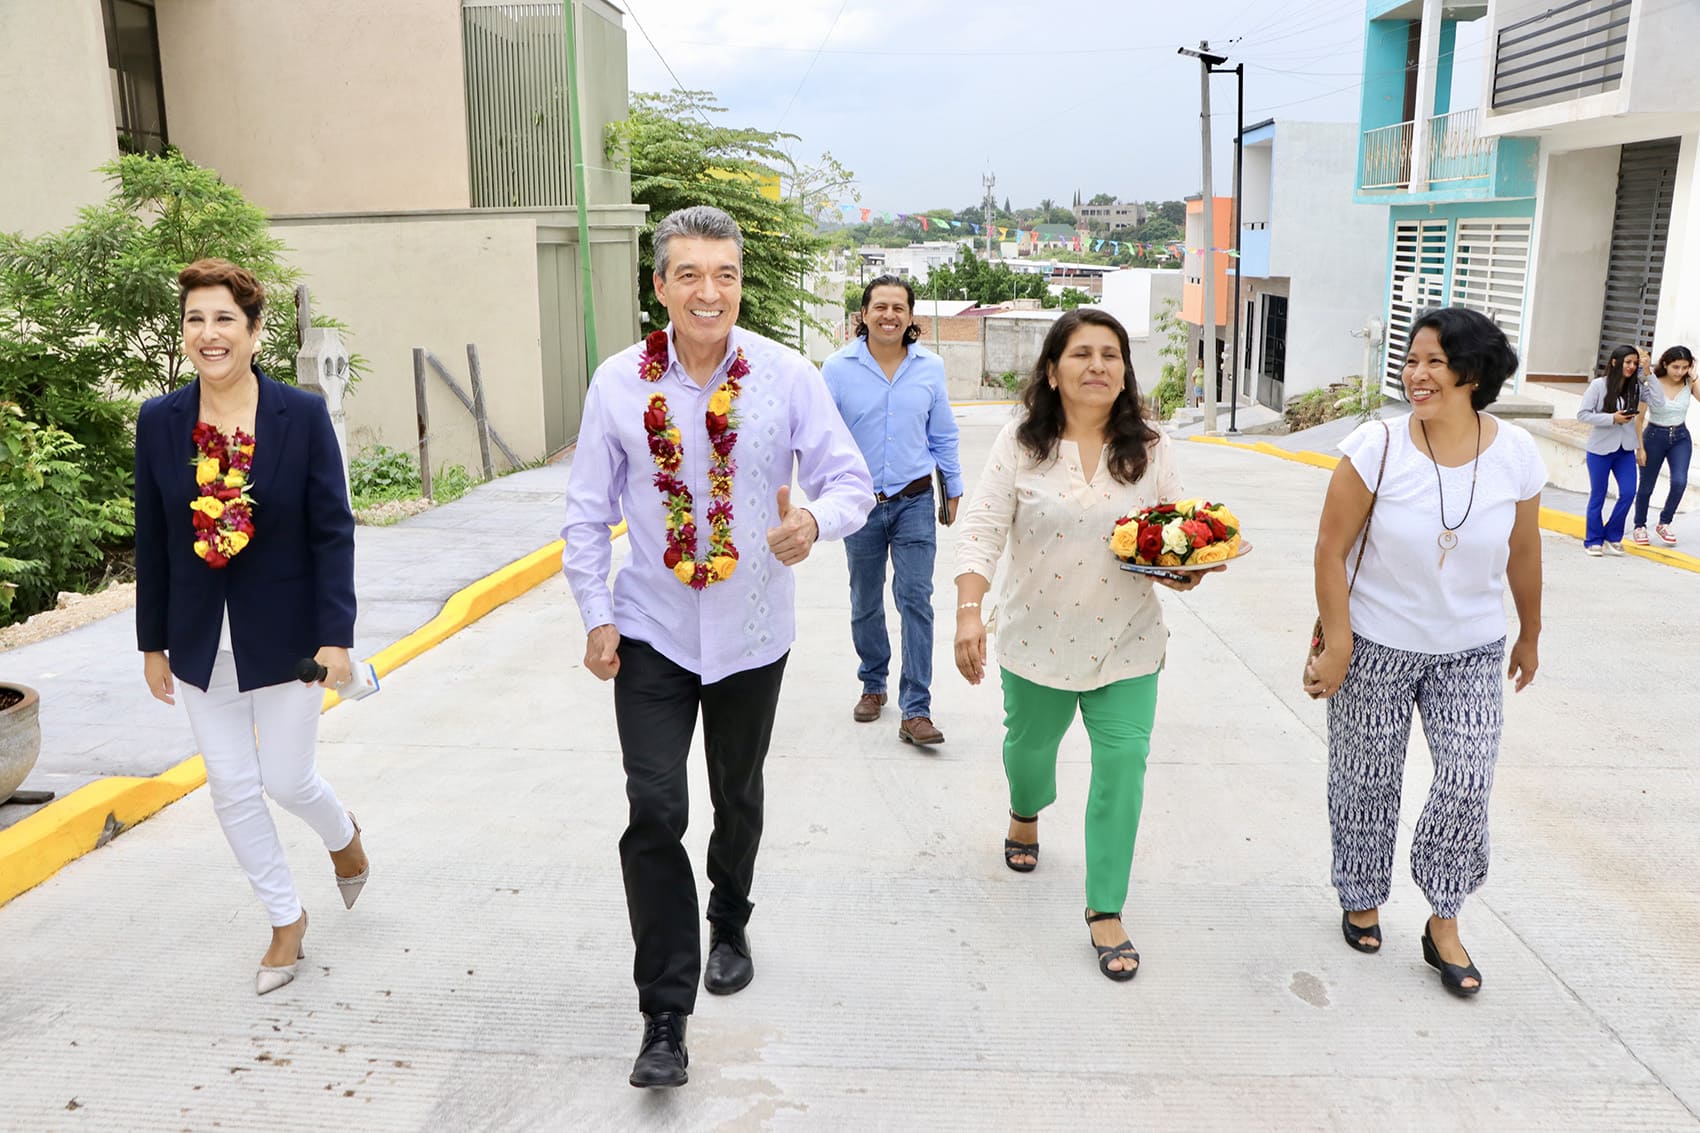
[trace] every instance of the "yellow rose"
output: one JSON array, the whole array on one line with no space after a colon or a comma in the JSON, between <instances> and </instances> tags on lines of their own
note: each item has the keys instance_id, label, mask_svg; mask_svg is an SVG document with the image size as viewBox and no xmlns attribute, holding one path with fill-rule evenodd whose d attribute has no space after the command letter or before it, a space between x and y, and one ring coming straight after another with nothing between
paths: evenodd
<instances>
[{"instance_id":1,"label":"yellow rose","mask_svg":"<svg viewBox=\"0 0 1700 1133\"><path fill-rule=\"evenodd\" d=\"M711 569L720 581L732 576L738 561L731 556L719 555L711 558Z\"/></svg>"},{"instance_id":2,"label":"yellow rose","mask_svg":"<svg viewBox=\"0 0 1700 1133\"><path fill-rule=\"evenodd\" d=\"M1233 556L1233 550L1228 543L1222 542L1208 545L1194 550L1190 558L1191 564L1208 564L1226 561Z\"/></svg>"},{"instance_id":3,"label":"yellow rose","mask_svg":"<svg viewBox=\"0 0 1700 1133\"><path fill-rule=\"evenodd\" d=\"M695 560L682 558L673 568L673 572L682 583L689 584L694 577L696 565Z\"/></svg>"},{"instance_id":4,"label":"yellow rose","mask_svg":"<svg viewBox=\"0 0 1700 1133\"><path fill-rule=\"evenodd\" d=\"M205 486L220 478L221 473L219 460L215 457L204 457L196 463L196 479L198 485Z\"/></svg>"},{"instance_id":5,"label":"yellow rose","mask_svg":"<svg viewBox=\"0 0 1700 1133\"><path fill-rule=\"evenodd\" d=\"M682 443L682 435L679 429L675 427L669 429L666 434L669 441L676 445Z\"/></svg>"},{"instance_id":6,"label":"yellow rose","mask_svg":"<svg viewBox=\"0 0 1700 1133\"><path fill-rule=\"evenodd\" d=\"M243 486L245 479L244 473L237 469L233 469L224 476L224 483L226 487L233 488L240 488Z\"/></svg>"},{"instance_id":7,"label":"yellow rose","mask_svg":"<svg viewBox=\"0 0 1700 1133\"><path fill-rule=\"evenodd\" d=\"M1123 558L1131 558L1137 554L1137 532L1135 524L1127 524L1117 528L1112 535L1109 545L1113 554Z\"/></svg>"},{"instance_id":8,"label":"yellow rose","mask_svg":"<svg viewBox=\"0 0 1700 1133\"><path fill-rule=\"evenodd\" d=\"M204 540L197 540L193 546L194 551L197 556L204 559L210 549L209 543Z\"/></svg>"},{"instance_id":9,"label":"yellow rose","mask_svg":"<svg viewBox=\"0 0 1700 1133\"><path fill-rule=\"evenodd\" d=\"M1239 519L1224 505L1216 505L1209 513L1229 527L1237 530L1240 526Z\"/></svg>"},{"instance_id":10,"label":"yellow rose","mask_svg":"<svg viewBox=\"0 0 1700 1133\"><path fill-rule=\"evenodd\" d=\"M210 497L201 497L192 502L191 509L205 514L210 518L216 520L220 518L225 510L225 504L216 498Z\"/></svg>"},{"instance_id":11,"label":"yellow rose","mask_svg":"<svg viewBox=\"0 0 1700 1133\"><path fill-rule=\"evenodd\" d=\"M1182 560L1177 554L1166 552L1159 555L1156 565L1163 566L1177 566L1182 565Z\"/></svg>"},{"instance_id":12,"label":"yellow rose","mask_svg":"<svg viewBox=\"0 0 1700 1133\"><path fill-rule=\"evenodd\" d=\"M1229 547L1231 556L1238 556L1241 544L1241 536L1237 533L1229 539L1225 545Z\"/></svg>"},{"instance_id":13,"label":"yellow rose","mask_svg":"<svg viewBox=\"0 0 1700 1133\"><path fill-rule=\"evenodd\" d=\"M715 392L710 399L708 408L710 412L724 416L730 412L732 401L730 393L723 387Z\"/></svg>"},{"instance_id":14,"label":"yellow rose","mask_svg":"<svg viewBox=\"0 0 1700 1133\"><path fill-rule=\"evenodd\" d=\"M1201 500L1197 498L1191 498L1184 500L1178 501L1173 505L1179 514L1187 518L1193 518Z\"/></svg>"},{"instance_id":15,"label":"yellow rose","mask_svg":"<svg viewBox=\"0 0 1700 1133\"><path fill-rule=\"evenodd\" d=\"M230 549L224 553L228 555L233 555L239 552L247 546L251 538L246 532L237 531L229 533L225 541Z\"/></svg>"}]
</instances>

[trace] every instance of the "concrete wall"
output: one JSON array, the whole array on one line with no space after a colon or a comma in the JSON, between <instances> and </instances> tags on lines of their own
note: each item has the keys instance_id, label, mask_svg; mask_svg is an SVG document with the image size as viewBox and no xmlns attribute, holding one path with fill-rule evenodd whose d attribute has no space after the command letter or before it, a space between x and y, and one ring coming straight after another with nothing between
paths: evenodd
<instances>
[{"instance_id":1,"label":"concrete wall","mask_svg":"<svg viewBox=\"0 0 1700 1133\"><path fill-rule=\"evenodd\" d=\"M288 3L227 3L220 0L158 0L157 13L169 135L190 159L213 168L269 212L296 213L463 208L471 204L459 0L292 0Z\"/></svg>"},{"instance_id":2,"label":"concrete wall","mask_svg":"<svg viewBox=\"0 0 1700 1133\"><path fill-rule=\"evenodd\" d=\"M629 171L603 159L607 124L625 119L628 113L628 92L627 41L620 10L605 0L578 0L580 45L579 58L579 86L582 96L580 111L585 137L585 152L587 200L592 204L628 204L631 200Z\"/></svg>"},{"instance_id":3,"label":"concrete wall","mask_svg":"<svg viewBox=\"0 0 1700 1133\"><path fill-rule=\"evenodd\" d=\"M1675 198L1662 280L1654 350L1655 357L1670 345L1682 344L1700 350L1700 133L1691 133L1683 137L1678 167Z\"/></svg>"},{"instance_id":4,"label":"concrete wall","mask_svg":"<svg viewBox=\"0 0 1700 1133\"><path fill-rule=\"evenodd\" d=\"M116 131L100 0L0 0L0 143L5 154L0 166L0 230L35 235L74 223L79 208L105 199L109 185L94 169L117 156Z\"/></svg>"},{"instance_id":5,"label":"concrete wall","mask_svg":"<svg viewBox=\"0 0 1700 1133\"><path fill-rule=\"evenodd\" d=\"M273 230L289 247L286 260L303 270L316 310L347 322L349 349L365 356L370 369L346 403L351 452L375 443L412 450L417 440L411 349L418 346L431 349L467 389L465 344L478 344L492 425L524 461L545 455L536 221L525 216L376 218L344 222L284 221ZM432 464L461 464L473 471L480 465L472 417L433 373L427 378Z\"/></svg>"},{"instance_id":6,"label":"concrete wall","mask_svg":"<svg viewBox=\"0 0 1700 1133\"><path fill-rule=\"evenodd\" d=\"M940 341L937 351L945 367L949 395L952 400L972 400L982 397L984 366L984 356L981 342L976 341ZM932 343L927 342L928 349L933 349Z\"/></svg>"},{"instance_id":7,"label":"concrete wall","mask_svg":"<svg viewBox=\"0 0 1700 1133\"><path fill-rule=\"evenodd\" d=\"M1525 375L1588 375L1595 366L1614 215L1620 148L1615 146L1544 155L1533 230L1534 260L1527 285L1527 327L1523 339ZM1672 262L1672 253L1667 251L1667 265Z\"/></svg>"},{"instance_id":8,"label":"concrete wall","mask_svg":"<svg viewBox=\"0 0 1700 1133\"><path fill-rule=\"evenodd\" d=\"M1362 340L1351 337L1369 319L1383 316L1389 213L1386 207L1354 204L1352 178L1359 134L1351 124L1279 122L1272 166L1269 275L1290 280L1284 392L1290 397L1362 371Z\"/></svg>"},{"instance_id":9,"label":"concrete wall","mask_svg":"<svg viewBox=\"0 0 1700 1133\"><path fill-rule=\"evenodd\" d=\"M983 372L986 376L994 378L1007 371L1013 371L1024 376L1031 372L1038 359L1044 338L1061 312L1053 310L1039 317L1011 314L987 316L982 320L985 326Z\"/></svg>"}]
</instances>

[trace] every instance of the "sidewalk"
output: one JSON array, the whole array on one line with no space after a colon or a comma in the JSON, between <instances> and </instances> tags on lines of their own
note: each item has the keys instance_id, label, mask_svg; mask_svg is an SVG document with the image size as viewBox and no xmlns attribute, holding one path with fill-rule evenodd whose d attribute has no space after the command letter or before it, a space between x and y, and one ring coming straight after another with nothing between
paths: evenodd
<instances>
[{"instance_id":1,"label":"sidewalk","mask_svg":"<svg viewBox=\"0 0 1700 1133\"><path fill-rule=\"evenodd\" d=\"M1700 1126L1700 910L1694 754L1700 707L1685 676L1655 708L1624 702L1646 675L1602 668L1700 615L1693 577L1643 559L1592 561L1549 534L1543 667L1533 688L1512 698L1496 784L1493 877L1465 912L1465 932L1487 987L1472 1003L1447 998L1417 950L1424 912L1400 851L1383 957L1347 950L1329 880L1322 706L1301 695L1297 676L1309 625L1310 543L1327 472L1257 454L1189 442L1178 450L1189 489L1234 503L1257 550L1190 596L1163 595L1172 633L1127 919L1145 967L1127 986L1100 977L1080 919L1087 750L1078 726L1064 744L1058 804L1042 819L1043 865L1030 876L1002 866L1001 700L994 681L970 688L953 670L947 616L935 644L935 715L949 742L927 753L897 743L895 715L857 726L842 548L824 543L798 572L799 642L790 660L767 778L767 817L751 933L758 978L738 997L701 997L689 1031L691 1085L663 1095L625 1085L639 1030L616 848L626 811L609 689L581 669L582 629L559 577L487 617L393 675L381 695L326 716L321 754L327 775L366 827L374 878L354 911L341 910L323 852L299 821L278 820L313 920L300 979L263 1000L251 994L265 924L200 791L0 910L0 1062L8 1071L0 1128L53 1129L1080 1129L1091 1123L1161 1129L1693 1129ZM971 480L1008 408L960 410ZM700 870L710 817L698 742L689 843ZM1661 645L1661 670L1684 675L1700 669L1700 642L1686 634ZM1405 840L1430 774L1419 736L1407 766ZM941 539L936 605L947 611L952 569L949 533ZM1593 613L1609 589L1638 595L1609 616ZM541 497L540 543L559 510Z\"/></svg>"},{"instance_id":2,"label":"sidewalk","mask_svg":"<svg viewBox=\"0 0 1700 1133\"><path fill-rule=\"evenodd\" d=\"M61 798L89 782L108 776L155 776L197 752L182 711L156 702L146 689L136 648L133 609L47 640L0 653L0 673L41 693L42 754L25 788L54 791ZM436 615L447 598L461 588L559 537L568 465L565 461L497 479L476 488L464 498L387 527L357 527L356 580L359 603L355 653L364 658L413 631ZM0 830L8 827L40 808L0 805Z\"/></svg>"}]
</instances>

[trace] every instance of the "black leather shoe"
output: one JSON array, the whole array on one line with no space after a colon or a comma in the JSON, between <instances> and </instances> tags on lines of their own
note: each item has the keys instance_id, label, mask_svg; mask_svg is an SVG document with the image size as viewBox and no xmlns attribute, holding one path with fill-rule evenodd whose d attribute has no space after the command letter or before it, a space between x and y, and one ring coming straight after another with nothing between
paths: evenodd
<instances>
[{"instance_id":1,"label":"black leather shoe","mask_svg":"<svg viewBox=\"0 0 1700 1133\"><path fill-rule=\"evenodd\" d=\"M711 946L704 972L704 988L713 995L729 995L741 990L751 982L754 972L746 932L741 928L713 925L711 935Z\"/></svg>"},{"instance_id":2,"label":"black leather shoe","mask_svg":"<svg viewBox=\"0 0 1700 1133\"><path fill-rule=\"evenodd\" d=\"M681 1086L687 1083L688 1056L684 1043L686 1017L676 1012L644 1014L645 1024L642 1045L629 1079L631 1086L642 1088L668 1088Z\"/></svg>"}]
</instances>

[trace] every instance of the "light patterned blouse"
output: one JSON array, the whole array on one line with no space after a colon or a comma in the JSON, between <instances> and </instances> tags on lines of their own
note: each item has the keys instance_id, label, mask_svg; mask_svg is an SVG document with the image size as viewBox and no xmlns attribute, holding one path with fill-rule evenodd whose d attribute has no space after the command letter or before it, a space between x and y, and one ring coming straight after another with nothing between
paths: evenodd
<instances>
[{"instance_id":1,"label":"light patterned blouse","mask_svg":"<svg viewBox=\"0 0 1700 1133\"><path fill-rule=\"evenodd\" d=\"M1161 434L1152 446L1145 474L1136 484L1122 484L1111 476L1106 448L1090 483L1085 479L1077 445L1061 440L1056 458L1041 465L1018 443L1014 420L1000 432L958 527L957 574L977 573L991 582L1007 544L1010 564L987 625L995 631L998 664L1019 676L1049 688L1086 691L1158 671L1165 657L1168 634L1151 579L1122 570L1107 546L1116 519L1141 508L1181 498L1182 490L1169 439Z\"/></svg>"}]
</instances>

